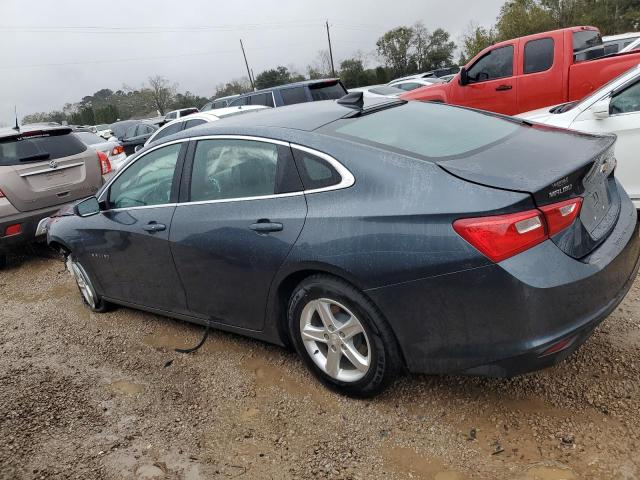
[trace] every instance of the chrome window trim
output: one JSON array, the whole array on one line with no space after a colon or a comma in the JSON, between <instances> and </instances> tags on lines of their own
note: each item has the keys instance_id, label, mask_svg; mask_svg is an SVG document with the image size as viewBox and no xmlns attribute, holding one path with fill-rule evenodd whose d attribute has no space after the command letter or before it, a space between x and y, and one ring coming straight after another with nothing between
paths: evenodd
<instances>
[{"instance_id":1,"label":"chrome window trim","mask_svg":"<svg viewBox=\"0 0 640 480\"><path fill-rule=\"evenodd\" d=\"M162 204L143 206L127 207L110 209L101 211L102 213L111 212L116 212L136 210L171 207L175 207L179 204L175 203L171 203L167 204Z\"/></svg>"},{"instance_id":2,"label":"chrome window trim","mask_svg":"<svg viewBox=\"0 0 640 480\"><path fill-rule=\"evenodd\" d=\"M199 205L220 203L241 202L256 200L264 200L299 196L349 188L355 184L355 178L351 172L335 158L323 152L297 144L265 137L246 135L221 134L217 135L207 135L195 137L184 138L155 146L131 161L113 178L106 184L98 200L102 201L104 196L116 179L126 171L129 167L148 154L160 148L174 144L192 141L211 140L244 140L268 143L293 148L321 158L329 163L340 175L341 181L337 184L325 187L278 194L222 199L207 200L156 205L132 207L105 210L105 212L115 212L129 210L135 210L164 207L177 207L191 205Z\"/></svg>"},{"instance_id":3,"label":"chrome window trim","mask_svg":"<svg viewBox=\"0 0 640 480\"><path fill-rule=\"evenodd\" d=\"M104 185L99 197L98 198L98 202L104 200L104 196L108 191L111 187L111 186L123 173L140 159L144 157L148 154L158 149L175 144L189 142L189 137L180 139L158 145L151 148L147 151L128 162L119 172ZM146 208L146 206L141 207L129 207L132 208Z\"/></svg>"},{"instance_id":4,"label":"chrome window trim","mask_svg":"<svg viewBox=\"0 0 640 480\"><path fill-rule=\"evenodd\" d=\"M85 162L77 162L75 163L59 166L55 168L47 168L20 174L20 177L27 177L39 174L46 173L56 173L54 172L85 165Z\"/></svg>"}]
</instances>

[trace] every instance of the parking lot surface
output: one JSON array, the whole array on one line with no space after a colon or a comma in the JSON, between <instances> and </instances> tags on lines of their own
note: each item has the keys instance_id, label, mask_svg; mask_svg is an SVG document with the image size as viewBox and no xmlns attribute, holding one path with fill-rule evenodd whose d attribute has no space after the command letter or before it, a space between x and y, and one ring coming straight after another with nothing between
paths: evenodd
<instances>
[{"instance_id":1,"label":"parking lot surface","mask_svg":"<svg viewBox=\"0 0 640 480\"><path fill-rule=\"evenodd\" d=\"M176 479L418 478L442 480L483 479L632 479L640 477L640 282L636 283L625 300L578 352L556 368L509 380L484 379L458 376L437 377L409 376L400 379L383 395L371 400L352 400L327 391L308 373L294 352L234 335L213 331L202 349L188 356L174 352L174 348L196 345L202 333L201 327L121 307L101 316L85 310L73 280L58 259L41 256L15 258L0 277L0 479L73 478L81 479L163 478Z\"/></svg>"}]
</instances>

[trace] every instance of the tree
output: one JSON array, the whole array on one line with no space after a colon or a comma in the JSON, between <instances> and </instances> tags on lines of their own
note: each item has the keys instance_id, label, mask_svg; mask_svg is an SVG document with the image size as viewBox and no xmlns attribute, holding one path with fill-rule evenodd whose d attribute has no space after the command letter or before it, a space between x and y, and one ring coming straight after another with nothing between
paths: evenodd
<instances>
[{"instance_id":1,"label":"tree","mask_svg":"<svg viewBox=\"0 0 640 480\"><path fill-rule=\"evenodd\" d=\"M195 95L189 91L188 91L183 94L179 93L176 94L173 101L171 105L171 109L179 109L193 107L199 108L208 102L208 98Z\"/></svg>"},{"instance_id":2,"label":"tree","mask_svg":"<svg viewBox=\"0 0 640 480\"><path fill-rule=\"evenodd\" d=\"M307 66L307 72L309 79L314 79L327 78L332 76L331 59L330 54L328 50L319 50L313 63Z\"/></svg>"},{"instance_id":3,"label":"tree","mask_svg":"<svg viewBox=\"0 0 640 480\"><path fill-rule=\"evenodd\" d=\"M220 84L216 87L216 91L213 98L225 97L226 96L241 94L251 91L251 85L248 77L242 77L238 79L234 79L224 84Z\"/></svg>"},{"instance_id":4,"label":"tree","mask_svg":"<svg viewBox=\"0 0 640 480\"><path fill-rule=\"evenodd\" d=\"M255 87L258 89L268 88L293 82L304 78L297 74L290 72L288 68L283 66L279 66L274 69L264 71L255 77Z\"/></svg>"},{"instance_id":5,"label":"tree","mask_svg":"<svg viewBox=\"0 0 640 480\"><path fill-rule=\"evenodd\" d=\"M450 34L439 27L431 35L420 21L413 28L414 33L413 40L413 55L412 53L413 62L416 66L417 71L427 71L450 66L453 62L453 53L456 48L455 42L450 41Z\"/></svg>"},{"instance_id":6,"label":"tree","mask_svg":"<svg viewBox=\"0 0 640 480\"><path fill-rule=\"evenodd\" d=\"M415 65L412 65L411 51L414 34L413 29L406 27L398 27L387 32L376 41L377 52L394 76L402 76L407 74L415 69Z\"/></svg>"},{"instance_id":7,"label":"tree","mask_svg":"<svg viewBox=\"0 0 640 480\"><path fill-rule=\"evenodd\" d=\"M167 109L173 100L177 88L175 84L170 84L168 80L161 76L157 75L149 78L148 81L150 86L148 92L155 108L160 112L160 115L165 115Z\"/></svg>"},{"instance_id":8,"label":"tree","mask_svg":"<svg viewBox=\"0 0 640 480\"><path fill-rule=\"evenodd\" d=\"M369 83L369 77L364 68L362 60L354 58L350 58L343 60L340 64L340 72L339 74L342 81L346 88L353 88L370 84Z\"/></svg>"},{"instance_id":9,"label":"tree","mask_svg":"<svg viewBox=\"0 0 640 480\"><path fill-rule=\"evenodd\" d=\"M479 52L495 43L496 39L496 33L491 29L487 29L483 27L479 26L470 25L468 31L463 35L459 64L464 65L477 55Z\"/></svg>"}]
</instances>

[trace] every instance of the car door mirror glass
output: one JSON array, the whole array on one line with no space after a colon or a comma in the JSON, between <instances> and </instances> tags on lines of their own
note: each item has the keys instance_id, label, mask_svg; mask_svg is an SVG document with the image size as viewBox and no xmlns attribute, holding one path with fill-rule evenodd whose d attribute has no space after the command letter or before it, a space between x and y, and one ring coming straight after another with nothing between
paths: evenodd
<instances>
[{"instance_id":1,"label":"car door mirror glass","mask_svg":"<svg viewBox=\"0 0 640 480\"><path fill-rule=\"evenodd\" d=\"M604 99L597 102L591 107L591 111L595 119L604 119L610 117L610 107L611 99L612 98L608 97Z\"/></svg>"},{"instance_id":2,"label":"car door mirror glass","mask_svg":"<svg viewBox=\"0 0 640 480\"><path fill-rule=\"evenodd\" d=\"M90 197L75 205L74 209L74 213L78 216L83 217L88 217L96 214L100 212L100 206L98 201L96 197Z\"/></svg>"}]
</instances>

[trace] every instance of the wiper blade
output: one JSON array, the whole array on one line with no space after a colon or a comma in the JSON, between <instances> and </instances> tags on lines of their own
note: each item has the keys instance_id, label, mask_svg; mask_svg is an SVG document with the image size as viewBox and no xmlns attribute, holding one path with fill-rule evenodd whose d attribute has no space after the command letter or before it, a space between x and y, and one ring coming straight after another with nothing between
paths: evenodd
<instances>
[{"instance_id":1,"label":"wiper blade","mask_svg":"<svg viewBox=\"0 0 640 480\"><path fill-rule=\"evenodd\" d=\"M35 154L24 157L22 157L18 160L21 162L25 162L39 160L46 160L50 158L50 154L48 153L38 153L40 154Z\"/></svg>"}]
</instances>

